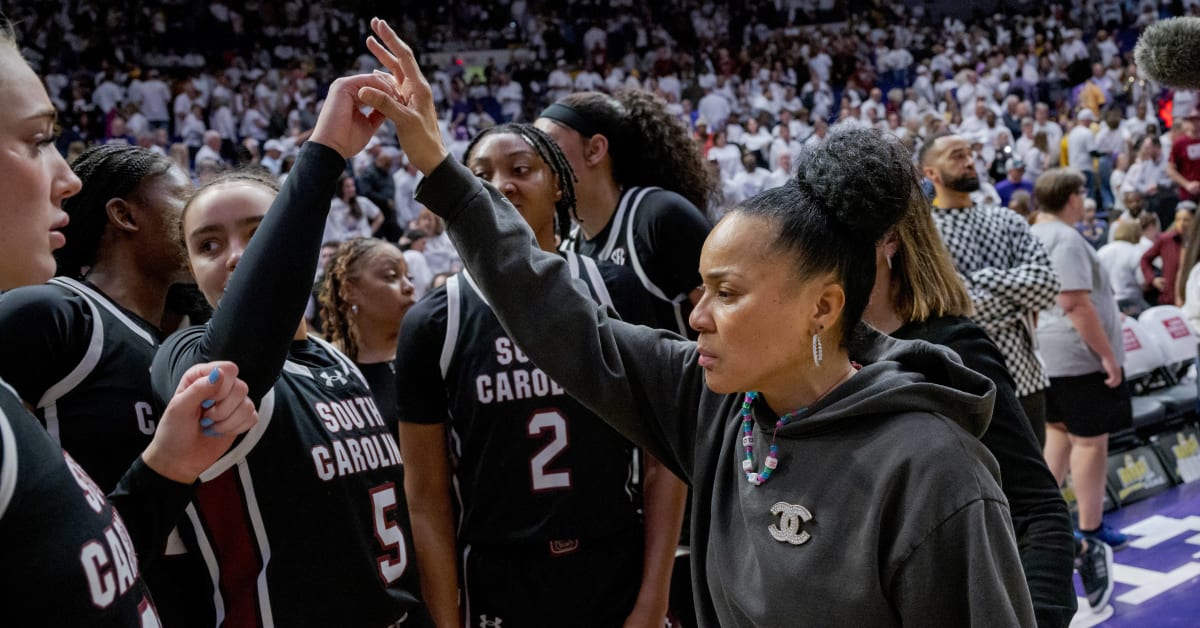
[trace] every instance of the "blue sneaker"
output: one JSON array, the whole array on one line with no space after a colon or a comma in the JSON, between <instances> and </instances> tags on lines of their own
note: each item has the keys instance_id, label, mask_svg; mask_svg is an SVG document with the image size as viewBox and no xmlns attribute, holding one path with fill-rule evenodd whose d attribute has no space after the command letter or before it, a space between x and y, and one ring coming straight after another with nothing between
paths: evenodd
<instances>
[{"instance_id":1,"label":"blue sneaker","mask_svg":"<svg viewBox=\"0 0 1200 628\"><path fill-rule=\"evenodd\" d=\"M1115 551L1122 549L1128 546L1130 540L1128 536L1110 527L1103 521L1101 525L1097 530L1088 532L1082 532L1083 536L1087 538L1095 538L1101 540Z\"/></svg>"}]
</instances>

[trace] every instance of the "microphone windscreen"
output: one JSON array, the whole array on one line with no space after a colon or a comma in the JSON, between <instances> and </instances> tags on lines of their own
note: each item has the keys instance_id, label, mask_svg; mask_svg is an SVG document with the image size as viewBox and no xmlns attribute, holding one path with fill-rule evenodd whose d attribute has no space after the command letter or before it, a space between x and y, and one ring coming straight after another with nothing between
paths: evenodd
<instances>
[{"instance_id":1,"label":"microphone windscreen","mask_svg":"<svg viewBox=\"0 0 1200 628\"><path fill-rule=\"evenodd\" d=\"M1200 17L1177 17L1159 21L1145 29L1136 44L1134 56L1139 71L1144 77L1172 88L1200 89Z\"/></svg>"}]
</instances>

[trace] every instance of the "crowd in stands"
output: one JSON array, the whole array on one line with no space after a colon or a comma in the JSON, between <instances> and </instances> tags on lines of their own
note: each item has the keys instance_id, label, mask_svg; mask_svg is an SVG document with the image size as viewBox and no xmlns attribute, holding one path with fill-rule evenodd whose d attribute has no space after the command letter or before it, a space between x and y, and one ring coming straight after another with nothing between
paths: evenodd
<instances>
[{"instance_id":1,"label":"crowd in stands","mask_svg":"<svg viewBox=\"0 0 1200 628\"><path fill-rule=\"evenodd\" d=\"M1079 228L1098 247L1118 235L1146 252L1157 230L1145 216L1156 215L1164 233L1176 226L1176 205L1200 194L1200 163L1172 151L1175 144L1190 145L1196 131L1186 119L1196 110L1196 92L1166 90L1137 75L1131 47L1141 29L1165 16L1197 12L1200 3L1102 0L1063 5L999 5L995 14L962 18L931 14L920 4L797 0L751 3L674 0L656 3L511 0L488 7L475 3L401 3L394 9L402 35L424 52L511 48L480 67L452 61L427 67L448 145L457 157L478 132L500 122L533 120L544 106L573 91L639 89L653 92L690 128L722 183L722 195L706 210L715 219L729 206L785 181L802 146L822 141L832 124L874 126L897 134L916 154L924 138L950 130L971 141L983 187L977 195L1026 214L1033 212L1032 184L1043 171L1061 164L1084 172L1095 207ZM283 178L312 126L330 81L349 70L373 69L376 62L360 52L369 14L355 2L189 2L109 3L63 0L54 12L35 2L15 2L5 9L26 35L22 51L40 71L60 113L59 149L71 158L95 142L139 144L172 157L201 183L234 165L256 164ZM355 163L335 205L327 235L330 240L373 234L426 248L430 277L456 269L453 253L440 239L435 219L418 226L421 209L412 197L418 176L387 127ZM1142 286L1155 294L1169 292L1174 278L1148 283Z\"/></svg>"}]
</instances>

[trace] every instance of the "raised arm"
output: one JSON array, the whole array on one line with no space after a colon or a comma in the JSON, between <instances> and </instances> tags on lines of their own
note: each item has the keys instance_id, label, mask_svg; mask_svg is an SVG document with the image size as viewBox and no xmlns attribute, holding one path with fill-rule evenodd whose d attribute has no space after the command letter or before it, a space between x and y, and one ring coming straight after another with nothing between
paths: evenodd
<instances>
[{"instance_id":1,"label":"raised arm","mask_svg":"<svg viewBox=\"0 0 1200 628\"><path fill-rule=\"evenodd\" d=\"M198 343L181 347L180 343L171 344L168 382L155 381L156 393L172 390L183 372L197 362L218 359L237 363L255 401L262 398L277 379L307 303L319 256L319 250L336 178L345 169L345 160L360 151L384 119L378 112L363 115L357 91L367 85L384 86L383 80L370 74L339 79L332 84L311 139L302 148L294 168L263 220L238 265L206 331Z\"/></svg>"},{"instance_id":2,"label":"raised arm","mask_svg":"<svg viewBox=\"0 0 1200 628\"><path fill-rule=\"evenodd\" d=\"M538 250L528 225L500 193L476 179L465 167L449 158L440 137L428 84L420 73L410 49L380 20L371 24L388 48L371 38L367 44L399 81L392 93L364 88L363 100L388 115L396 124L399 138L414 165L427 175L418 188L417 199L447 220L448 229L464 261L501 323L536 365L625 436L654 455L681 477L690 477L699 402L704 389L703 373L696 363L696 345L669 333L633 326L613 318L574 288L567 264L561 257Z\"/></svg>"}]
</instances>

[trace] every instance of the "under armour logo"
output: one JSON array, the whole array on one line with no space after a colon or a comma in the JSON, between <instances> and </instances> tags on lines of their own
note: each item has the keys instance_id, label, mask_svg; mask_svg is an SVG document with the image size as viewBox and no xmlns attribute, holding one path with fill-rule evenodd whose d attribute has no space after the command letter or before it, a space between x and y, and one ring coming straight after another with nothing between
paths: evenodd
<instances>
[{"instance_id":1,"label":"under armour logo","mask_svg":"<svg viewBox=\"0 0 1200 628\"><path fill-rule=\"evenodd\" d=\"M626 259L626 252L624 248L616 248L610 255L610 261L615 264L620 265L625 265Z\"/></svg>"},{"instance_id":2,"label":"under armour logo","mask_svg":"<svg viewBox=\"0 0 1200 628\"><path fill-rule=\"evenodd\" d=\"M812 517L811 513L802 506L789 504L785 502L777 502L770 509L770 514L780 516L779 527L774 524L769 526L769 532L775 540L795 545L800 545L808 541L811 537L810 533L800 530L801 523L811 521Z\"/></svg>"},{"instance_id":3,"label":"under armour logo","mask_svg":"<svg viewBox=\"0 0 1200 628\"><path fill-rule=\"evenodd\" d=\"M328 388L332 388L344 385L348 383L346 377L341 373L334 371L332 372L320 372L319 375Z\"/></svg>"},{"instance_id":4,"label":"under armour logo","mask_svg":"<svg viewBox=\"0 0 1200 628\"><path fill-rule=\"evenodd\" d=\"M496 617L490 619L485 615L479 615L479 628L502 628L502 618Z\"/></svg>"}]
</instances>

